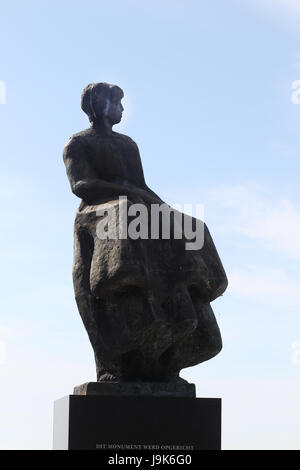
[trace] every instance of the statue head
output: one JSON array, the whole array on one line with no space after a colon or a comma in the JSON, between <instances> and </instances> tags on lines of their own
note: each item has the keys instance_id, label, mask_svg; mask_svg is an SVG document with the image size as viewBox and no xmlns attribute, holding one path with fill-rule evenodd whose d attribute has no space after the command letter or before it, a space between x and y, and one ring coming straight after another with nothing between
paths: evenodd
<instances>
[{"instance_id":1,"label":"statue head","mask_svg":"<svg viewBox=\"0 0 300 470\"><path fill-rule=\"evenodd\" d=\"M118 123L121 121L123 108L121 101L124 95L123 91L120 87L103 82L104 83L93 83L86 86L83 90L81 97L81 109L88 115L90 122L105 118L113 125Z\"/></svg>"}]
</instances>

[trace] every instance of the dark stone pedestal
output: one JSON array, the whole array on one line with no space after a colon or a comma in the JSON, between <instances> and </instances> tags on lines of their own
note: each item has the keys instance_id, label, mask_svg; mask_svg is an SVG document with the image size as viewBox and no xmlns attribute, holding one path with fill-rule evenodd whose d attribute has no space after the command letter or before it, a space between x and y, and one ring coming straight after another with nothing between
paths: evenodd
<instances>
[{"instance_id":1,"label":"dark stone pedestal","mask_svg":"<svg viewBox=\"0 0 300 470\"><path fill-rule=\"evenodd\" d=\"M74 395L95 395L113 397L111 396L134 397L162 397L177 398L181 397L188 398L195 398L196 394L195 385L184 381L180 381L178 382L165 383L157 382L88 382L75 387L74 390Z\"/></svg>"},{"instance_id":2,"label":"dark stone pedestal","mask_svg":"<svg viewBox=\"0 0 300 470\"><path fill-rule=\"evenodd\" d=\"M128 450L150 450L154 451L185 450L219 450L221 446L221 399L209 398L193 398L133 397L85 395L69 395L54 402L54 425L53 448L75 450L106 449L115 451Z\"/></svg>"}]
</instances>

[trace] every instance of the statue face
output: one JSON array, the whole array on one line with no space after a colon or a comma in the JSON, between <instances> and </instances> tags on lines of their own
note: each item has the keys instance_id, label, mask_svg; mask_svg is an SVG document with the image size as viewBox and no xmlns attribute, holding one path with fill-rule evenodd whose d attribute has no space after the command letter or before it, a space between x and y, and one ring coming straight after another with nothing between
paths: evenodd
<instances>
[{"instance_id":1,"label":"statue face","mask_svg":"<svg viewBox=\"0 0 300 470\"><path fill-rule=\"evenodd\" d=\"M124 109L121 103L121 100L117 99L119 100L107 100L106 103L103 114L104 114L104 116L108 118L112 125L116 124L120 122L122 117L122 113Z\"/></svg>"}]
</instances>

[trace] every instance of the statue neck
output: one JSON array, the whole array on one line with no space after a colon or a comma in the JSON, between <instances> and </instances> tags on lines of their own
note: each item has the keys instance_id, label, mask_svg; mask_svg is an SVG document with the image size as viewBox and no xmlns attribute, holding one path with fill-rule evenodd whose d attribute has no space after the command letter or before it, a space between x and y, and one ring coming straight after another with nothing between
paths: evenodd
<instances>
[{"instance_id":1,"label":"statue neck","mask_svg":"<svg viewBox=\"0 0 300 470\"><path fill-rule=\"evenodd\" d=\"M91 124L91 127L97 131L98 133L106 135L112 135L112 125L110 121L106 118L104 117L103 117L95 119Z\"/></svg>"}]
</instances>

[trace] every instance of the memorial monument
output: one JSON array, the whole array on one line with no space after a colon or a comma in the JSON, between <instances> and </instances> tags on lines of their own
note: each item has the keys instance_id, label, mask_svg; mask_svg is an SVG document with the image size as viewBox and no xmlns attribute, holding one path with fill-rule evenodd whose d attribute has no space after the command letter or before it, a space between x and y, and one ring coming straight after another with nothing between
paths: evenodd
<instances>
[{"instance_id":1,"label":"memorial monument","mask_svg":"<svg viewBox=\"0 0 300 470\"><path fill-rule=\"evenodd\" d=\"M81 201L75 217L73 279L76 302L95 355L97 382L87 383L74 388L75 395L111 400L117 395L122 399L136 397L151 400L152 396L159 399L159 407L165 407L168 399L191 400L195 395L195 387L179 377L180 370L208 360L218 354L222 347L221 335L210 303L223 293L228 285L226 275L209 231L203 222L173 209L148 187L145 181L138 146L130 137L113 131L113 126L121 121L123 91L117 86L104 83L96 83L87 85L82 93L81 107L90 120L90 127L72 136L65 146L63 157L72 191ZM190 227L187 235L185 223Z\"/></svg>"}]
</instances>

